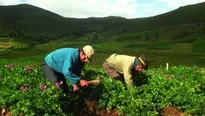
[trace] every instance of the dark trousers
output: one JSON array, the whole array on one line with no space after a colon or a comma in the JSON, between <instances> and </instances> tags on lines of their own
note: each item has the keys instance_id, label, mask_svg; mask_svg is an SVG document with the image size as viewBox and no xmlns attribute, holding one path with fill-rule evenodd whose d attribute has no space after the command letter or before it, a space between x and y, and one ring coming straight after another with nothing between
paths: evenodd
<instances>
[{"instance_id":1,"label":"dark trousers","mask_svg":"<svg viewBox=\"0 0 205 116\"><path fill-rule=\"evenodd\" d=\"M66 82L66 80L63 74L59 73L55 71L51 68L44 62L45 63L42 63L41 67L44 75L50 82L51 80L51 83L55 85L55 84L60 82L63 81L63 83L64 84L60 85L60 89L61 87L63 89L63 93L67 95L68 95L68 86Z\"/></svg>"},{"instance_id":2,"label":"dark trousers","mask_svg":"<svg viewBox=\"0 0 205 116\"><path fill-rule=\"evenodd\" d=\"M107 62L104 62L103 65L103 70L112 78L116 80L118 80L122 82L124 84L125 84L124 75L119 73L120 72L118 72L112 67L107 64Z\"/></svg>"}]
</instances>

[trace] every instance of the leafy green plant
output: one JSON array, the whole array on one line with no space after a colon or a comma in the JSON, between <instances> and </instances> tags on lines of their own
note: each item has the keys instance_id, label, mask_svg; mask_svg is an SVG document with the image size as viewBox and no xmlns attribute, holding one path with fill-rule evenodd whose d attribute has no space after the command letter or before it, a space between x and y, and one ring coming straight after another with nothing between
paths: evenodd
<instances>
[{"instance_id":1,"label":"leafy green plant","mask_svg":"<svg viewBox=\"0 0 205 116\"><path fill-rule=\"evenodd\" d=\"M86 72L83 77L89 80L94 79L98 79L101 81L100 85L89 86L84 88L77 92L72 92L72 88L70 83L68 83L70 92L68 96L64 96L60 89L53 85L43 77L43 74L39 66L33 65L28 65L10 64L1 67L0 72L0 106L9 108L13 115L23 114L31 116L32 115L73 115L73 110L81 110L76 108L76 104L83 104L86 100L97 99L100 106L109 110L118 109L120 114L125 114L128 116L139 116L144 115L151 116L155 116L159 115L162 109L168 106L176 106L185 113L195 115L205 115L205 74L205 69L194 66L190 67L180 66L171 66L168 71L164 68L157 68L149 70L146 72L137 73L137 74L134 80L136 85L132 87L126 86L120 81L112 79L100 69L93 69L86 66Z\"/></svg>"},{"instance_id":2,"label":"leafy green plant","mask_svg":"<svg viewBox=\"0 0 205 116\"><path fill-rule=\"evenodd\" d=\"M105 86L100 100L100 104L104 107L109 109L118 108L121 114L126 114L131 116L134 115L147 115L151 116L154 115L158 115L161 110L167 106L174 105L180 108L183 112L196 115L201 115L205 114L204 105L205 104L204 99L205 99L204 94L204 84L203 84L205 80L203 70L205 69L196 67L173 66L167 71L166 69L160 68L149 70L146 75L149 76L147 83L140 86L132 87L125 89L119 82L109 79L105 79L103 83Z\"/></svg>"},{"instance_id":3,"label":"leafy green plant","mask_svg":"<svg viewBox=\"0 0 205 116\"><path fill-rule=\"evenodd\" d=\"M5 67L1 69L1 79L0 83L1 87L0 90L1 94L0 99L0 106L10 107L9 108L14 115L16 114L33 115L52 114L65 115L62 111L60 107L59 97L61 94L61 92L57 90L55 86L53 85L48 81L43 78L42 72L39 67L34 68L32 67L28 68L28 67L19 66L15 64L8 64L10 65L5 65Z\"/></svg>"}]
</instances>

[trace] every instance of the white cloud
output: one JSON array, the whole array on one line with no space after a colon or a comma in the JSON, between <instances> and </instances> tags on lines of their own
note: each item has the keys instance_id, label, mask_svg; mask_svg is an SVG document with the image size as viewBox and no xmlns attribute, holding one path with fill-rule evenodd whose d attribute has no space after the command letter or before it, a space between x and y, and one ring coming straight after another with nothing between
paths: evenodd
<instances>
[{"instance_id":1,"label":"white cloud","mask_svg":"<svg viewBox=\"0 0 205 116\"><path fill-rule=\"evenodd\" d=\"M141 17L149 17L158 15L164 13L168 12L166 8L156 8L154 11L153 8L148 8L144 10L140 13L139 13Z\"/></svg>"},{"instance_id":2,"label":"white cloud","mask_svg":"<svg viewBox=\"0 0 205 116\"><path fill-rule=\"evenodd\" d=\"M129 0L0 0L0 5L13 5L23 3L31 4L42 8L66 17L86 18L89 17L98 17L115 16L119 16L127 18L132 18L145 17L152 16L167 12L171 10L173 10L181 6L198 3L200 2L204 2L205 0L151 0L147 1Z\"/></svg>"},{"instance_id":3,"label":"white cloud","mask_svg":"<svg viewBox=\"0 0 205 116\"><path fill-rule=\"evenodd\" d=\"M27 3L35 5L40 7L54 12L66 17L77 17L81 18L94 17L103 17L112 15L113 16L122 16L128 18L132 18L137 16L136 11L136 1L134 0L91 0L60 0L62 1L56 0L33 0L26 2Z\"/></svg>"},{"instance_id":4,"label":"white cloud","mask_svg":"<svg viewBox=\"0 0 205 116\"><path fill-rule=\"evenodd\" d=\"M177 8L181 6L189 5L190 4L194 4L198 3L205 2L205 0L156 0L159 2L163 2L167 4L170 8Z\"/></svg>"},{"instance_id":5,"label":"white cloud","mask_svg":"<svg viewBox=\"0 0 205 116\"><path fill-rule=\"evenodd\" d=\"M0 5L8 5L19 4L21 2L18 0L0 0Z\"/></svg>"}]
</instances>

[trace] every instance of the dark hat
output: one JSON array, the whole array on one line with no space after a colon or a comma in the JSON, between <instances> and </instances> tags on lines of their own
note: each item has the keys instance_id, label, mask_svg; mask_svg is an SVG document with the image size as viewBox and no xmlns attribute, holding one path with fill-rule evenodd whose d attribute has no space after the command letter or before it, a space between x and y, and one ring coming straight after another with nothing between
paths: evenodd
<instances>
[{"instance_id":1,"label":"dark hat","mask_svg":"<svg viewBox=\"0 0 205 116\"><path fill-rule=\"evenodd\" d=\"M139 56L138 58L141 63L144 70L148 70L149 60L143 55Z\"/></svg>"}]
</instances>

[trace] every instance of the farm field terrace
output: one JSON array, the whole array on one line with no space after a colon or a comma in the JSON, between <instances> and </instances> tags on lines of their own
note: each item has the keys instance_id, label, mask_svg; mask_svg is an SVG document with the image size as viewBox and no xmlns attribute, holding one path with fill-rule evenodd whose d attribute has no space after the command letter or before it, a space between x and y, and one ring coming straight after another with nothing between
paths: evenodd
<instances>
[{"instance_id":1,"label":"farm field terrace","mask_svg":"<svg viewBox=\"0 0 205 116\"><path fill-rule=\"evenodd\" d=\"M107 57L113 53L125 54L134 56L143 54L147 56L150 60L150 68L157 68L161 66L165 66L166 62L173 66L176 65L180 65L191 66L195 65L200 67L204 67L205 65L205 53L203 53L203 46L201 43L205 42L203 40L197 41L193 43L185 43L163 42L159 43L153 42L133 41L109 41L97 42L93 42L82 40L76 40L78 41L70 40L66 40L60 39L62 40L58 40L47 43L46 44L36 45L32 47L27 47L12 49L5 50L0 52L0 64L18 63L41 63L46 55L50 52L58 48L65 47L81 47L87 44L88 44L92 45L95 49L96 53L90 66L100 68Z\"/></svg>"},{"instance_id":2,"label":"farm field terrace","mask_svg":"<svg viewBox=\"0 0 205 116\"><path fill-rule=\"evenodd\" d=\"M63 95L60 88L56 85L52 85L49 81L44 78L39 65L31 64L9 64L7 65L2 65L0 69L0 111L5 114L22 115L30 116L35 115L43 115L41 116L54 115L80 116L87 115L97 115L102 116L106 114L116 116L122 115L133 116L155 116L159 115L166 116L170 114L180 115L178 114L189 115L198 115L202 116L205 115L205 69L194 66L190 67L184 66L171 66L168 71L164 67L151 69L146 72L137 73L136 77L134 80L136 86L132 87L125 87L122 81L110 79L100 68L92 68L86 65L86 73L81 77L88 80L97 79L102 82L98 85L90 85L90 86L81 88L81 90L73 93L71 84L68 81L70 94L67 96ZM95 106L90 104L95 103Z\"/></svg>"}]
</instances>

